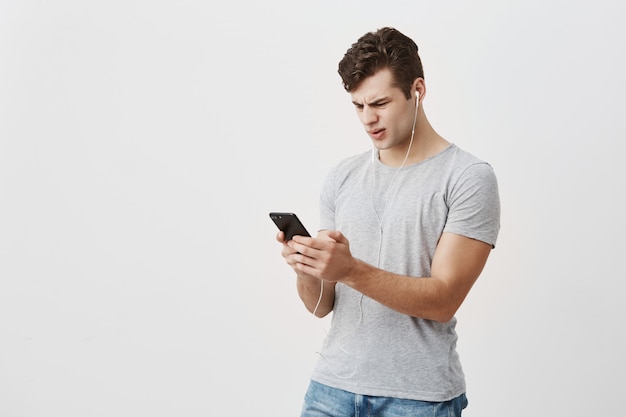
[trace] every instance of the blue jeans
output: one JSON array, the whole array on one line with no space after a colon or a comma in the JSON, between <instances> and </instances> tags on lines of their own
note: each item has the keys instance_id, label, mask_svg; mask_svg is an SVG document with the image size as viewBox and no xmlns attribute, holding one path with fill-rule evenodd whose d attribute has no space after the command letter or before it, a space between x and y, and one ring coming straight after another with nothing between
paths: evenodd
<instances>
[{"instance_id":1,"label":"blue jeans","mask_svg":"<svg viewBox=\"0 0 626 417\"><path fill-rule=\"evenodd\" d=\"M301 417L430 417L460 417L462 411L468 404L465 394L445 402L431 402L385 397L378 397L355 394L311 381L305 397Z\"/></svg>"}]
</instances>

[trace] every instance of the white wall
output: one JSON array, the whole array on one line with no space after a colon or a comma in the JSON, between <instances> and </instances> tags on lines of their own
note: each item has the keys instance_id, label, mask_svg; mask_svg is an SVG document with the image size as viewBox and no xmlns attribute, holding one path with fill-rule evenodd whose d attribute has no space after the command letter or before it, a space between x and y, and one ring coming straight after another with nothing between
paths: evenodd
<instances>
[{"instance_id":1,"label":"white wall","mask_svg":"<svg viewBox=\"0 0 626 417\"><path fill-rule=\"evenodd\" d=\"M467 374L470 416L612 415L623 391L625 306L621 301L624 290L624 170L625 8L620 1L321 1L305 4L284 0L261 2L152 1L2 0L0 4L0 413L1 417L297 415L312 365L328 324L308 316L297 297L291 272L281 259L269 210L295 210L312 231L317 227L317 194L327 170L341 158L370 148L337 76L335 66L349 45L367 31L394 25L420 45L428 90L424 108L439 133L493 165L499 178L503 210L500 240L483 274L459 313L460 352Z\"/></svg>"}]
</instances>

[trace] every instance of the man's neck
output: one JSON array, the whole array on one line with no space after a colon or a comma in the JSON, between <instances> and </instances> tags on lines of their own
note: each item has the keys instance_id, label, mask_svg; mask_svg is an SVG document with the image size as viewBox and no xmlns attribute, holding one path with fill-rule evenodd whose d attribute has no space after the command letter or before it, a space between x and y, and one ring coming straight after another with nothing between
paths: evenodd
<instances>
[{"instance_id":1,"label":"man's neck","mask_svg":"<svg viewBox=\"0 0 626 417\"><path fill-rule=\"evenodd\" d=\"M405 146L379 151L379 158L383 164L394 167L398 167L402 165L403 161L405 166L419 162L429 158L439 153L451 144L436 132L424 116L418 122L412 143L408 140Z\"/></svg>"}]
</instances>

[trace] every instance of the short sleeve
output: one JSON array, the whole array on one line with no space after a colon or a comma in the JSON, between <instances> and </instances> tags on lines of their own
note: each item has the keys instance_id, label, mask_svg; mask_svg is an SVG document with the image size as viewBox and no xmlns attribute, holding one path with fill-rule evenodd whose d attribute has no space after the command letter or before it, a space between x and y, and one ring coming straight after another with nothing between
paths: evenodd
<instances>
[{"instance_id":1,"label":"short sleeve","mask_svg":"<svg viewBox=\"0 0 626 417\"><path fill-rule=\"evenodd\" d=\"M463 171L448 195L448 204L449 210L444 232L450 232L485 242L494 248L500 228L500 203L497 180L494 171L489 164L483 162L473 164Z\"/></svg>"}]
</instances>

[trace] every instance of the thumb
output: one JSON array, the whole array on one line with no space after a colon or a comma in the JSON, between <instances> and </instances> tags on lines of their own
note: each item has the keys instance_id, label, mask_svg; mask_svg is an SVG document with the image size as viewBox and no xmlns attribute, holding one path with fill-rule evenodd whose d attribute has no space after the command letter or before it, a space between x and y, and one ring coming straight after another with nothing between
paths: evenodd
<instances>
[{"instance_id":1,"label":"thumb","mask_svg":"<svg viewBox=\"0 0 626 417\"><path fill-rule=\"evenodd\" d=\"M335 230L331 230L327 232L327 236L332 239L339 243L349 244L348 243L348 239L339 231Z\"/></svg>"}]
</instances>

